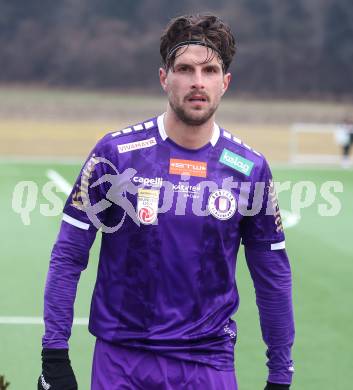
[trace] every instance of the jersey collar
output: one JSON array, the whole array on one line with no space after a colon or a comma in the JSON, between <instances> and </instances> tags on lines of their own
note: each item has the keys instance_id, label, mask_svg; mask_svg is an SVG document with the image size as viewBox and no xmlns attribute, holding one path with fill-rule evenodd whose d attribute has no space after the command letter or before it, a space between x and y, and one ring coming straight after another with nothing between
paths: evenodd
<instances>
[{"instance_id":1,"label":"jersey collar","mask_svg":"<svg viewBox=\"0 0 353 390\"><path fill-rule=\"evenodd\" d=\"M168 136L165 130L164 123L164 119L165 113L164 113L157 117L157 122L159 133L163 141L165 141L168 137ZM220 130L219 126L215 123L214 124L213 133L211 138L209 142L210 142L213 147L215 146L220 136Z\"/></svg>"}]
</instances>

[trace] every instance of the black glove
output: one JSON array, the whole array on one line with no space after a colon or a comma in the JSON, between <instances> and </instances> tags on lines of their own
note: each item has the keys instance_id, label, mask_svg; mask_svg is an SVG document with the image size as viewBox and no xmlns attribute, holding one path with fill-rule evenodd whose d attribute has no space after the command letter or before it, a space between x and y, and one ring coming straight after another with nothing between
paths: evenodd
<instances>
[{"instance_id":1,"label":"black glove","mask_svg":"<svg viewBox=\"0 0 353 390\"><path fill-rule=\"evenodd\" d=\"M77 390L77 384L75 376L70 363L67 349L42 349L42 373L38 380L38 390Z\"/></svg>"},{"instance_id":2,"label":"black glove","mask_svg":"<svg viewBox=\"0 0 353 390\"><path fill-rule=\"evenodd\" d=\"M267 384L264 390L288 390L290 389L290 385L288 384L277 384L269 382L267 382Z\"/></svg>"}]
</instances>

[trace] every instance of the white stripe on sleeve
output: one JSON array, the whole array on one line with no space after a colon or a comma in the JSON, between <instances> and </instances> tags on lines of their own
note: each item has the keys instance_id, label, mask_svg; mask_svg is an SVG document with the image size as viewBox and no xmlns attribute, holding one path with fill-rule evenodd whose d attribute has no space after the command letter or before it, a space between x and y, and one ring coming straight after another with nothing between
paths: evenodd
<instances>
[{"instance_id":1,"label":"white stripe on sleeve","mask_svg":"<svg viewBox=\"0 0 353 390\"><path fill-rule=\"evenodd\" d=\"M285 249L285 241L282 241L282 242L271 244L271 250L276 250Z\"/></svg>"},{"instance_id":2,"label":"white stripe on sleeve","mask_svg":"<svg viewBox=\"0 0 353 390\"><path fill-rule=\"evenodd\" d=\"M74 226L84 230L88 230L90 226L89 224L85 223L73 218L70 216L66 214L63 214L63 221L64 221Z\"/></svg>"}]
</instances>

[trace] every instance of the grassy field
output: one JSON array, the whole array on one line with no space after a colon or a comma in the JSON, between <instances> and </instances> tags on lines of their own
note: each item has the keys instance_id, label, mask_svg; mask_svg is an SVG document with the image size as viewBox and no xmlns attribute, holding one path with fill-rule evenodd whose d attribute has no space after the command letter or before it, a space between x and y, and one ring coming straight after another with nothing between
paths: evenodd
<instances>
[{"instance_id":1,"label":"grassy field","mask_svg":"<svg viewBox=\"0 0 353 390\"><path fill-rule=\"evenodd\" d=\"M40 212L40 204L48 203L39 191L48 180L47 171L52 168L72 184L81 164L70 162L65 156L72 158L85 156L102 132L154 115L153 110L162 107L160 98L151 101L121 98L111 94L67 92L34 91L0 89L0 214L1 220L0 317L26 317L17 324L6 324L0 321L0 376L4 375L11 383L9 390L33 389L40 371L41 337L44 329L41 324L25 323L29 318L42 316L43 304L43 291L50 253L62 216L44 217ZM353 274L352 220L353 216L353 171L334 168L278 166L274 168L275 180L282 182L312 181L318 189L315 203L303 210L299 224L286 231L288 253L291 259L294 279L294 300L297 333L294 354L296 372L293 390L351 389L353 380L352 363L353 349L351 341ZM266 102L254 102L242 110L249 115L254 107L264 110L256 118L244 115L236 109L235 118L243 118L240 127L247 142L261 151L268 150L271 161L286 161L286 129L292 118L300 118L300 104L303 118L315 114L317 118L338 118L346 108L341 106L313 103L311 114L305 102L294 106L286 102L274 104L271 118L266 117L269 106ZM266 375L265 347L261 339L252 283L241 251L238 260L237 278L241 297L240 309L234 318L238 321L239 335L236 351L236 366L240 390L262 389ZM74 325L70 344L72 361L81 389L89 389L91 358L94 340L84 325ZM13 191L19 181L34 181L39 189L38 197L30 216L31 224L26 226L12 207ZM87 317L96 273L99 240L96 240L90 259L89 268L82 274L75 308L75 317ZM340 213L333 217L321 217L318 213L318 204L325 203L319 191L321 184L329 180L343 182L344 192L337 194L342 207ZM291 210L290 191L280 193L280 206L286 210ZM231 102L227 102L225 122L231 112ZM54 156L52 161L32 162L28 157L47 160ZM286 122L280 111L287 108ZM140 104L144 106L143 110L135 111ZM134 108L135 117L128 118ZM279 139L274 147L273 137ZM63 202L67 196L60 192ZM97 112L91 112L96 106Z\"/></svg>"}]
</instances>

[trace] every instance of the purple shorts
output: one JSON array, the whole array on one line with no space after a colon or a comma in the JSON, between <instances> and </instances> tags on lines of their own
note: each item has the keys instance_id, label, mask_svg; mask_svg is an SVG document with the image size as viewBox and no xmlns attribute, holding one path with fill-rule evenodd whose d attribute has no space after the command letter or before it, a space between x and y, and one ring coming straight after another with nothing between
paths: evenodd
<instances>
[{"instance_id":1,"label":"purple shorts","mask_svg":"<svg viewBox=\"0 0 353 390\"><path fill-rule=\"evenodd\" d=\"M179 360L163 356L151 351L131 349L105 342L97 338L96 342L93 360L91 390L200 390L237 390L237 384L235 375L235 371L220 371L210 366L201 363Z\"/></svg>"}]
</instances>

